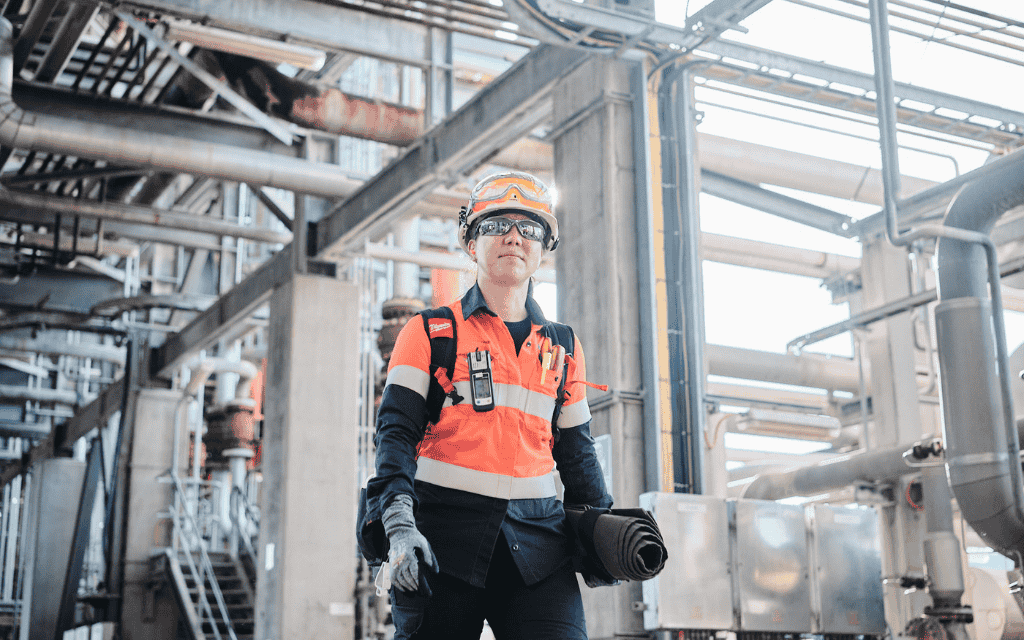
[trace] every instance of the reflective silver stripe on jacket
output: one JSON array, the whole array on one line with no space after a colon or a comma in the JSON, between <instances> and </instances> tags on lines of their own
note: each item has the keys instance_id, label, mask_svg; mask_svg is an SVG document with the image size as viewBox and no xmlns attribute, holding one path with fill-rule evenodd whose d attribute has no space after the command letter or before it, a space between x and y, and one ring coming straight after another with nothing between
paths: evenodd
<instances>
[{"instance_id":1,"label":"reflective silver stripe on jacket","mask_svg":"<svg viewBox=\"0 0 1024 640\"><path fill-rule=\"evenodd\" d=\"M507 499L523 499L555 497L556 493L554 478L551 473L538 477L521 478L475 470L421 456L417 461L417 471L414 479L445 487L494 498Z\"/></svg>"},{"instance_id":2,"label":"reflective silver stripe on jacket","mask_svg":"<svg viewBox=\"0 0 1024 640\"><path fill-rule=\"evenodd\" d=\"M426 399L428 393L430 378L428 373L413 366L407 365L396 365L389 372L386 381L386 385L397 384L414 391Z\"/></svg>"},{"instance_id":3,"label":"reflective silver stripe on jacket","mask_svg":"<svg viewBox=\"0 0 1024 640\"><path fill-rule=\"evenodd\" d=\"M507 407L523 411L528 414L550 422L555 406L555 398L515 385L494 383L495 406ZM467 381L453 383L456 389L464 400L461 404L472 404L471 383ZM444 407L452 406L451 398L445 400Z\"/></svg>"},{"instance_id":4,"label":"reflective silver stripe on jacket","mask_svg":"<svg viewBox=\"0 0 1024 640\"><path fill-rule=\"evenodd\" d=\"M559 428L570 428L582 425L591 420L591 415L588 403L585 398L568 405L563 405L556 426Z\"/></svg>"}]
</instances>

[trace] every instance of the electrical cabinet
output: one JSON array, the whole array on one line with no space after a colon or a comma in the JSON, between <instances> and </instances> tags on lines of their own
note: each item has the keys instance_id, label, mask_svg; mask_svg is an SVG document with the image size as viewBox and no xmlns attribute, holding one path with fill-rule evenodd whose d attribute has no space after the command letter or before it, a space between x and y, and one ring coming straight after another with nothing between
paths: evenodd
<instances>
[{"instance_id":1,"label":"electrical cabinet","mask_svg":"<svg viewBox=\"0 0 1024 640\"><path fill-rule=\"evenodd\" d=\"M687 494L647 493L640 496L640 505L653 513L666 542L668 557L664 570L655 578L642 583L643 598L645 603L644 622L646 629L727 629L733 627L733 610L731 586L729 527L726 502L718 498Z\"/></svg>"},{"instance_id":2,"label":"electrical cabinet","mask_svg":"<svg viewBox=\"0 0 1024 640\"><path fill-rule=\"evenodd\" d=\"M687 494L647 493L640 496L640 506L654 512L669 552L665 568L656 578L642 583L645 630L726 630L764 634L764 639L797 633L851 636L879 636L885 633L878 520L875 510L817 505L805 507L769 501L718 498Z\"/></svg>"},{"instance_id":3,"label":"electrical cabinet","mask_svg":"<svg viewBox=\"0 0 1024 640\"><path fill-rule=\"evenodd\" d=\"M740 617L740 628L745 631L776 632L805 632L811 629L810 591L810 575L804 509L799 506L756 500L737 500L728 502L732 508L735 528L734 562L735 580L735 596Z\"/></svg>"},{"instance_id":4,"label":"electrical cabinet","mask_svg":"<svg viewBox=\"0 0 1024 640\"><path fill-rule=\"evenodd\" d=\"M808 508L808 521L811 533L811 544L813 607L818 624L815 629L816 634L880 635L885 633L885 627L877 514L873 509L851 509L819 504Z\"/></svg>"}]
</instances>

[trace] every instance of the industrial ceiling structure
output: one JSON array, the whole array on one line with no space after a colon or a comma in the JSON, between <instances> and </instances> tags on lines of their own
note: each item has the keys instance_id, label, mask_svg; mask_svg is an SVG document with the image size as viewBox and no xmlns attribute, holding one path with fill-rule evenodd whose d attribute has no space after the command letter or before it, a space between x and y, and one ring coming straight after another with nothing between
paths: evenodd
<instances>
[{"instance_id":1,"label":"industrial ceiling structure","mask_svg":"<svg viewBox=\"0 0 1024 640\"><path fill-rule=\"evenodd\" d=\"M397 331L418 308L450 302L474 280L455 238L457 214L478 178L501 169L529 170L555 186L564 240L536 274L559 316L582 336L592 377L612 389L589 399L616 503L649 506L683 532L682 513L719 514L702 527L725 526L722 571L674 564L666 571L724 588L725 613L715 619L713 597L681 579L595 591L586 595L591 638L672 637L675 632L959 637L974 619L977 639L1024 632L1010 583L1023 578L1024 498L1014 406L1024 402L1024 356L1005 343L1023 309L1024 158L1024 11L995 0L711 0L656 4L649 0L136 0L125 2L6 0L0 15L0 638L49 638L86 625L118 638L385 638L388 616L366 564L355 562L355 494L372 467L374 396ZM745 522L763 522L762 500L811 533L806 566L782 546L764 555L774 581L765 588L743 559L768 534L746 535ZM765 273L826 292L835 321L817 325L773 283L763 305L747 298ZM857 601L830 626L829 598L872 571ZM867 558L844 578L824 571L829 553ZM301 535L307 508L319 513L321 542ZM737 313L717 313L722 289L742 303ZM757 342L777 316L784 342ZM998 79L993 89L949 90L980 78ZM789 574L810 580L813 597L787 584ZM772 597L797 616L772 616ZM325 563L340 575L320 579Z\"/></svg>"}]
</instances>

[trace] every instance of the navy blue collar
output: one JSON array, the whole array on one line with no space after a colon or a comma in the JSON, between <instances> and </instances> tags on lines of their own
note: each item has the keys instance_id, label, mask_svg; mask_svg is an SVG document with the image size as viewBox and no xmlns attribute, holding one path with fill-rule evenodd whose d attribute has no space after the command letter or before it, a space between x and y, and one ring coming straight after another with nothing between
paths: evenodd
<instances>
[{"instance_id":1,"label":"navy blue collar","mask_svg":"<svg viewBox=\"0 0 1024 640\"><path fill-rule=\"evenodd\" d=\"M464 320L466 320L477 311L482 310L493 316L497 315L488 308L485 300L479 288L478 284L474 284L472 288L462 297L462 309ZM542 312L540 307L533 297L533 284L531 280L528 286L526 305L527 315L532 324L543 326L548 323Z\"/></svg>"}]
</instances>

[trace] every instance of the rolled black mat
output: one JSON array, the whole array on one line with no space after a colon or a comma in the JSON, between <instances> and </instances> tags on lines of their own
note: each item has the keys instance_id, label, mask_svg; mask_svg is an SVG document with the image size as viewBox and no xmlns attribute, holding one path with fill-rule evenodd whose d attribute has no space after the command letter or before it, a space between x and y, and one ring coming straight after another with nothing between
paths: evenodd
<instances>
[{"instance_id":1,"label":"rolled black mat","mask_svg":"<svg viewBox=\"0 0 1024 640\"><path fill-rule=\"evenodd\" d=\"M579 566L584 567L607 579L641 581L653 578L663 569L668 556L666 547L656 521L651 513L642 509L593 509L580 510L569 507L565 509L569 527L576 539Z\"/></svg>"}]
</instances>

